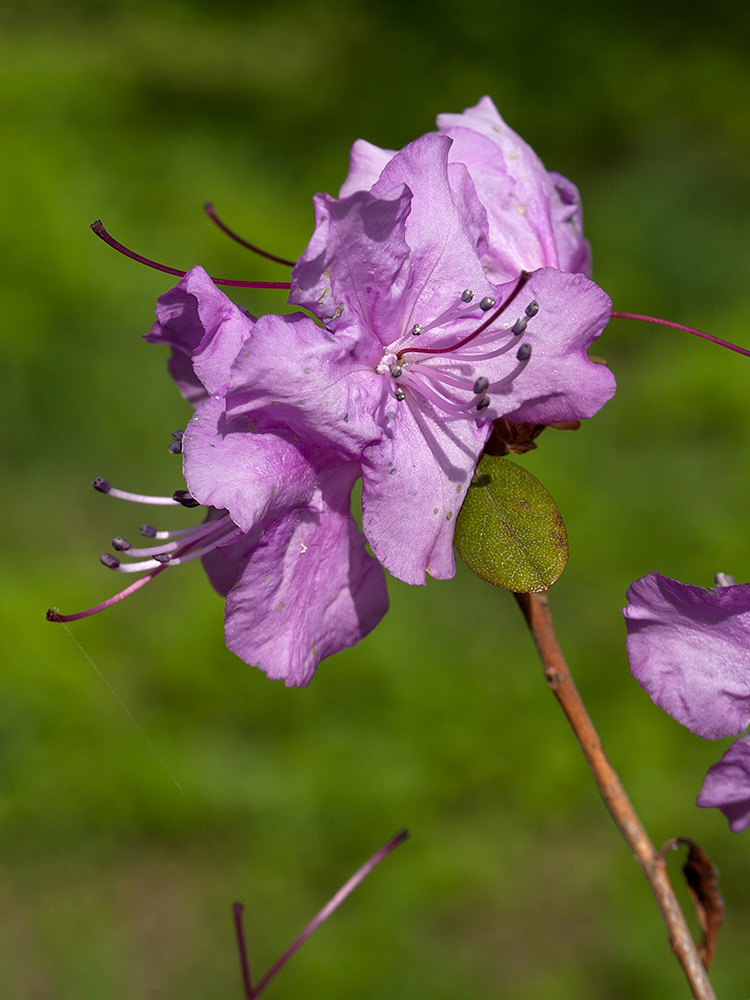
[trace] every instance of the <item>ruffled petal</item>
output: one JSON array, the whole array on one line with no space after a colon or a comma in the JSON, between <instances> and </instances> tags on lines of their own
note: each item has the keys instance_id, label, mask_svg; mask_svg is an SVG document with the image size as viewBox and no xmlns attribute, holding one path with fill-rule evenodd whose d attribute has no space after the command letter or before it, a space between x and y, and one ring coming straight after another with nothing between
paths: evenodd
<instances>
[{"instance_id":1,"label":"ruffled petal","mask_svg":"<svg viewBox=\"0 0 750 1000\"><path fill-rule=\"evenodd\" d=\"M157 320L145 338L151 342L165 343L173 347L173 356L180 354L190 359L195 377L205 388L207 394L218 392L227 384L232 363L242 347L252 334L254 319L229 299L214 283L202 267L195 267L185 275L175 287L158 299L156 310ZM196 380L189 377L189 371L181 359L171 363L170 371L187 399L196 398Z\"/></svg>"},{"instance_id":2,"label":"ruffled petal","mask_svg":"<svg viewBox=\"0 0 750 1000\"><path fill-rule=\"evenodd\" d=\"M400 323L402 313L399 303L408 272L403 269L410 253L404 238L405 221L411 209L412 193L403 185L391 185L385 194L377 196L369 192L358 192L344 199L335 199L328 195L315 195L316 228L310 243L293 270L290 302L306 307L330 327L340 330L363 324L370 336L362 336L359 353L363 360L377 364L382 345L370 331Z\"/></svg>"},{"instance_id":3,"label":"ruffled petal","mask_svg":"<svg viewBox=\"0 0 750 1000\"><path fill-rule=\"evenodd\" d=\"M408 283L393 289L399 298L400 329L393 324L388 328L381 324L377 331L383 344L391 344L418 322L424 324L460 301L461 292L470 287L478 299L495 291L487 279L481 258L487 247L487 218L466 168L460 163L449 163L451 139L431 133L411 143L393 157L372 189L372 195L383 196L404 184L413 194L410 213L405 221L405 239L410 252Z\"/></svg>"},{"instance_id":4,"label":"ruffled petal","mask_svg":"<svg viewBox=\"0 0 750 1000\"><path fill-rule=\"evenodd\" d=\"M725 814L732 832L738 833L750 826L750 737L741 737L734 742L719 761L709 769L696 802L699 807L717 807Z\"/></svg>"},{"instance_id":5,"label":"ruffled petal","mask_svg":"<svg viewBox=\"0 0 750 1000\"><path fill-rule=\"evenodd\" d=\"M339 192L339 198L345 198L358 191L367 191L375 184L384 168L391 158L395 155L395 151L380 148L365 140L359 139L353 144L350 154L350 168L346 179Z\"/></svg>"},{"instance_id":6,"label":"ruffled petal","mask_svg":"<svg viewBox=\"0 0 750 1000\"><path fill-rule=\"evenodd\" d=\"M341 332L333 335L304 315L299 313L288 316L263 315L255 324L252 341L243 348L231 369L231 385L225 394L228 420L244 418L262 430L287 430L301 435L310 445L334 449L345 459L358 458L365 446L381 435L374 413L381 391L382 376L356 358L358 339Z\"/></svg>"},{"instance_id":7,"label":"ruffled petal","mask_svg":"<svg viewBox=\"0 0 750 1000\"><path fill-rule=\"evenodd\" d=\"M686 585L654 573L634 582L626 594L630 605L624 609L628 634L627 647L632 673L655 703L683 725L700 736L713 739L740 733L750 722L750 584L707 589Z\"/></svg>"},{"instance_id":8,"label":"ruffled petal","mask_svg":"<svg viewBox=\"0 0 750 1000\"><path fill-rule=\"evenodd\" d=\"M386 415L384 438L365 452L363 459L363 486L362 495L363 529L377 558L393 575L410 584L425 584L425 573L440 579L452 578L456 570L452 545L455 522L479 456L490 431L490 425L477 426L476 420L461 420L448 423L416 395L393 406Z\"/></svg>"},{"instance_id":9,"label":"ruffled petal","mask_svg":"<svg viewBox=\"0 0 750 1000\"><path fill-rule=\"evenodd\" d=\"M580 274L566 274L552 268L543 268L532 276L517 300L519 316L530 300L538 301L539 311L529 322L524 341L532 346L532 356L525 370L502 393L492 396L491 416L508 418L515 422L550 423L591 417L614 395L616 384L612 373L605 365L592 363L585 352L603 331L611 315L611 300L603 290ZM502 316L503 324L513 324L516 315ZM502 359L507 369L512 353ZM491 381L498 377L491 371Z\"/></svg>"},{"instance_id":10,"label":"ruffled petal","mask_svg":"<svg viewBox=\"0 0 750 1000\"><path fill-rule=\"evenodd\" d=\"M227 595L225 629L227 647L242 659L264 671L271 679L283 679L287 686L307 685L321 659L362 640L379 622L389 606L384 571L367 552L364 539L349 511L349 493L359 471L357 465L341 465L327 471L318 507L288 514L271 523L241 568L239 580Z\"/></svg>"},{"instance_id":11,"label":"ruffled petal","mask_svg":"<svg viewBox=\"0 0 750 1000\"><path fill-rule=\"evenodd\" d=\"M317 469L313 463L314 449L294 441L291 432L254 432L247 420L230 420L226 417L223 399L213 396L201 405L187 426L183 439L183 465L186 482L192 496L202 504L229 511L232 521L245 532L249 532L258 524L309 502L316 488Z\"/></svg>"},{"instance_id":12,"label":"ruffled petal","mask_svg":"<svg viewBox=\"0 0 750 1000\"><path fill-rule=\"evenodd\" d=\"M588 248L582 233L580 213L570 212L566 199L572 197L575 188L558 175L549 174L533 149L505 123L490 98L484 96L475 107L467 109L461 114L440 114L437 120L439 131L455 140L450 159L466 164L481 200L488 212L489 222L491 278L499 283L509 280L524 270L532 271L545 266L588 273Z\"/></svg>"}]
</instances>

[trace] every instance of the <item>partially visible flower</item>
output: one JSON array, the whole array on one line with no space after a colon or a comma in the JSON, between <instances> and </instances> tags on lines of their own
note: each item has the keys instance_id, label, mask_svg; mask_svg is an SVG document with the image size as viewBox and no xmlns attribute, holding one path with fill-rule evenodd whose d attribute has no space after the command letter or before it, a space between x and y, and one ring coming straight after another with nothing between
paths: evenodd
<instances>
[{"instance_id":1,"label":"partially visible flower","mask_svg":"<svg viewBox=\"0 0 750 1000\"><path fill-rule=\"evenodd\" d=\"M654 573L635 581L627 591L628 606L623 609L628 632L627 649L633 675L657 705L690 730L703 737L713 739L740 734L750 724L750 584L737 585L720 575L719 585L711 589L689 586ZM696 804L721 808L729 820L731 829L736 832L750 825L750 743L746 737L736 741L718 764L710 769Z\"/></svg>"},{"instance_id":2,"label":"partially visible flower","mask_svg":"<svg viewBox=\"0 0 750 1000\"><path fill-rule=\"evenodd\" d=\"M488 219L488 241L484 256L489 278L499 284L511 280L523 271L533 271L546 266L590 276L590 247L583 235L582 210L577 187L558 173L548 172L534 150L504 122L491 99L485 95L477 105L459 114L442 114L437 117L438 132L452 139L448 159L466 167ZM359 139L352 148L349 174L339 194L343 198L359 190L370 190L395 153Z\"/></svg>"}]
</instances>

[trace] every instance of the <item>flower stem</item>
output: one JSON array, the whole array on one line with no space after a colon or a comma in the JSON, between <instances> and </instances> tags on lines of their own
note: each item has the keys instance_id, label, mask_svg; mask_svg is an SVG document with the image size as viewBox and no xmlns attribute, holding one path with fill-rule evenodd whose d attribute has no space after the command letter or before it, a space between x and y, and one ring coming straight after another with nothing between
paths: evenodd
<instances>
[{"instance_id":1,"label":"flower stem","mask_svg":"<svg viewBox=\"0 0 750 1000\"><path fill-rule=\"evenodd\" d=\"M578 692L557 640L546 595L516 593L516 598L538 649L548 685L557 698L580 744L605 804L648 881L668 929L671 947L683 969L695 1000L716 1000L714 992L669 879L665 859L654 847L627 796L618 776L606 756L596 731Z\"/></svg>"}]
</instances>

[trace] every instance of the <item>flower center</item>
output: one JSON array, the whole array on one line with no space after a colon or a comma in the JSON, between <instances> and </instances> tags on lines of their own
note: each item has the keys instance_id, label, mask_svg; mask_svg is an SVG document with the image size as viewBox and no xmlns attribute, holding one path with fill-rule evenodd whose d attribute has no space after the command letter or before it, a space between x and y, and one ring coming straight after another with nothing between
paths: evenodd
<instances>
[{"instance_id":1,"label":"flower center","mask_svg":"<svg viewBox=\"0 0 750 1000\"><path fill-rule=\"evenodd\" d=\"M528 272L523 272L508 298L496 308L496 300L490 296L483 297L478 304L473 304L474 292L470 289L464 290L456 302L428 324L415 323L401 339L402 347L386 352L377 370L393 379L395 399L402 402L411 391L450 416L477 419L491 404L491 395L507 390L528 364L532 351L531 344L521 342L529 322L540 311L536 300L530 301L512 326L506 323L500 329L494 324L517 297L531 276ZM448 325L478 310L491 314L471 332L454 343L440 347L421 347L415 340L425 333ZM516 349L516 365L499 379L493 380L485 373L495 367L486 364Z\"/></svg>"}]
</instances>

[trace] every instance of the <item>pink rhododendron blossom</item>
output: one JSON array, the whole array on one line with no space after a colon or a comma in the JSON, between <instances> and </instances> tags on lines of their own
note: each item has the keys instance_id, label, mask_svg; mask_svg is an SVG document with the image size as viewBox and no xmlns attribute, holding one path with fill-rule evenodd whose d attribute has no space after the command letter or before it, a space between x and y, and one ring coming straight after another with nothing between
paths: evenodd
<instances>
[{"instance_id":1,"label":"pink rhododendron blossom","mask_svg":"<svg viewBox=\"0 0 750 1000\"><path fill-rule=\"evenodd\" d=\"M382 567L410 584L423 584L427 574L444 580L454 575L453 533L457 514L495 419L544 424L589 418L614 394L612 372L586 355L610 318L611 299L587 277L588 249L581 233L577 193L567 181L547 173L535 154L503 123L488 98L462 115L440 117L438 129L394 153L357 143L352 154L352 169L340 197L315 196L315 232L292 272L290 303L308 311L254 318L231 301L201 268L194 268L157 302L157 322L146 338L170 346L169 371L196 411L180 441L188 491L176 501L209 509L206 522L194 529L154 533L163 544L148 550L117 548L151 575L189 558L202 557L213 583L226 597L226 642L238 656L290 684L307 684L319 659L360 640L380 619L388 606ZM351 488L362 477L362 532L349 512ZM104 562L117 570L134 569L111 555Z\"/></svg>"},{"instance_id":2,"label":"pink rhododendron blossom","mask_svg":"<svg viewBox=\"0 0 750 1000\"><path fill-rule=\"evenodd\" d=\"M628 605L623 611L628 631L627 648L633 675L657 705L690 730L703 737L713 739L740 734L750 723L750 584L725 584L709 589L686 585L654 573L632 583L627 593ZM734 832L750 824L750 750L747 739L737 740L721 761L709 771L697 803L701 806L716 806L724 811Z\"/></svg>"}]
</instances>

